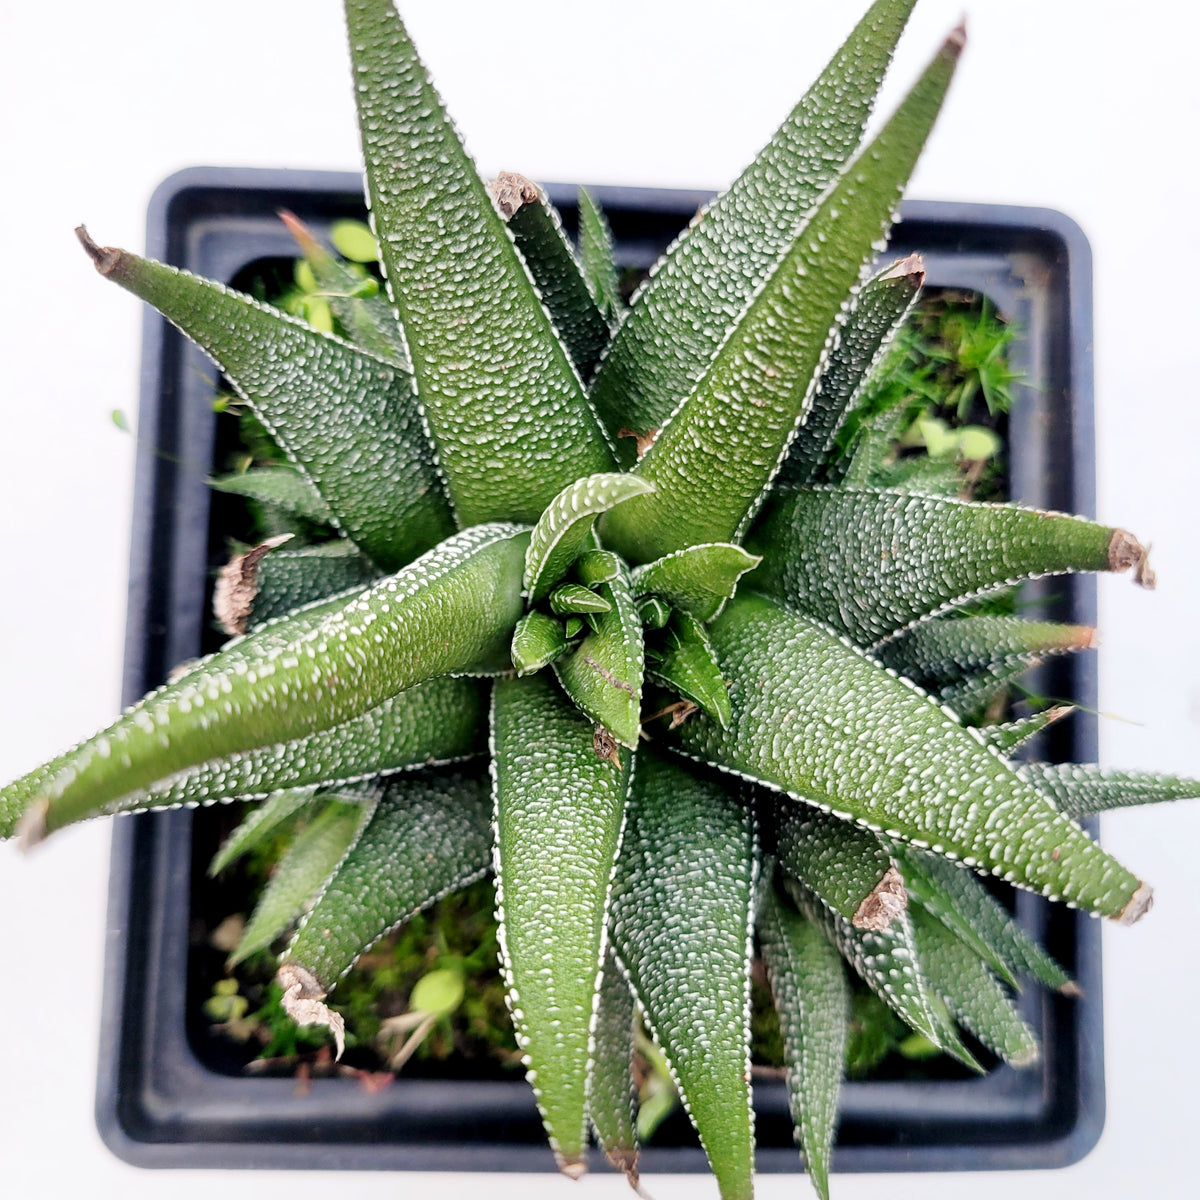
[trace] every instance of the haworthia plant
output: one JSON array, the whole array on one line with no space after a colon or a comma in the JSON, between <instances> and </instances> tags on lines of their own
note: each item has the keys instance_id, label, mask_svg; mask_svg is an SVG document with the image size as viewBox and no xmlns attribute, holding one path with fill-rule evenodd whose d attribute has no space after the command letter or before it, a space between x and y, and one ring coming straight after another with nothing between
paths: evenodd
<instances>
[{"instance_id":1,"label":"haworthia plant","mask_svg":"<svg viewBox=\"0 0 1200 1200\"><path fill-rule=\"evenodd\" d=\"M843 958L918 1032L974 1068L958 1024L1017 1065L1038 1052L1003 989L1026 976L1070 995L1072 982L980 882L987 873L1087 910L1133 922L1150 907L1150 889L1087 836L1075 818L1116 806L1198 794L1192 779L1012 761L1013 751L1056 712L1016 720L999 705L1005 683L1043 655L1089 648L1092 629L962 611L961 605L1034 576L1129 569L1150 585L1146 549L1126 531L1067 515L921 494L947 483L910 459L880 477L895 414L843 455L838 427L893 367L883 351L921 284L920 262L875 262L898 199L948 87L965 35L956 29L874 140L861 144L875 96L914 0L876 0L817 82L738 181L683 232L626 307L604 214L582 193L578 254L541 188L518 175L482 183L390 0L345 0L373 233L335 226L332 253L293 217L309 322L163 264L82 238L100 273L149 301L209 352L278 446L213 486L259 503L270 526L220 574L215 607L231 642L180 671L98 734L0 790L0 834L32 842L89 815L238 800L252 805L212 863L217 871L269 839L289 842L234 957L275 946L286 1012L345 1041L336 982L377 938L447 892L493 869L511 1017L559 1166L573 1176L585 1169L588 1125L636 1187L637 1123L629 1106L636 1011L687 1107L726 1200L752 1195L754 1150L748 1041L755 926L781 1022L796 1136L819 1193L826 1196L846 1017Z\"/></svg>"}]
</instances>

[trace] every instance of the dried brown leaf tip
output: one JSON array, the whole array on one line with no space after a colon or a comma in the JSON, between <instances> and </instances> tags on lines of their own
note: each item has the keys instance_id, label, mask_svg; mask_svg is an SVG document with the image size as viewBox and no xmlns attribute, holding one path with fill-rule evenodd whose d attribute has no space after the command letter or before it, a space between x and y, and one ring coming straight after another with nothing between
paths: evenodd
<instances>
[{"instance_id":1,"label":"dried brown leaf tip","mask_svg":"<svg viewBox=\"0 0 1200 1200\"><path fill-rule=\"evenodd\" d=\"M91 258L99 273L104 276L110 275L119 263L122 253L119 249L111 247L101 247L90 236L85 226L81 224L75 230L76 235L85 250Z\"/></svg>"},{"instance_id":2,"label":"dried brown leaf tip","mask_svg":"<svg viewBox=\"0 0 1200 1200\"><path fill-rule=\"evenodd\" d=\"M621 428L616 435L620 438L633 438L636 444L638 460L642 459L655 442L661 429L652 429L642 434L628 428Z\"/></svg>"},{"instance_id":3,"label":"dried brown leaf tip","mask_svg":"<svg viewBox=\"0 0 1200 1200\"><path fill-rule=\"evenodd\" d=\"M500 212L506 220L511 218L520 208L537 200L539 196L538 186L526 177L517 173L503 171L488 186L488 191Z\"/></svg>"},{"instance_id":4,"label":"dried brown leaf tip","mask_svg":"<svg viewBox=\"0 0 1200 1200\"><path fill-rule=\"evenodd\" d=\"M213 610L218 623L226 633L235 636L245 634L258 590L258 577L261 560L270 552L291 539L291 533L270 538L243 554L235 556L220 572L214 589Z\"/></svg>"},{"instance_id":5,"label":"dried brown leaf tip","mask_svg":"<svg viewBox=\"0 0 1200 1200\"><path fill-rule=\"evenodd\" d=\"M1134 582L1147 589L1153 589L1156 585L1156 576L1148 561L1149 555L1149 548L1140 543L1135 536L1123 529L1115 529L1111 537L1108 549L1109 569L1115 572L1123 572L1132 568Z\"/></svg>"},{"instance_id":6,"label":"dried brown leaf tip","mask_svg":"<svg viewBox=\"0 0 1200 1200\"><path fill-rule=\"evenodd\" d=\"M336 1058L341 1059L345 1045L344 1018L321 1002L327 996L325 991L310 972L294 963L286 963L277 972L276 980L283 989L282 1004L285 1012L300 1025L322 1025L330 1028L336 1043Z\"/></svg>"},{"instance_id":7,"label":"dried brown leaf tip","mask_svg":"<svg viewBox=\"0 0 1200 1200\"><path fill-rule=\"evenodd\" d=\"M907 280L915 290L919 289L924 283L926 272L924 260L920 254L915 253L898 260L879 278L886 280Z\"/></svg>"},{"instance_id":8,"label":"dried brown leaf tip","mask_svg":"<svg viewBox=\"0 0 1200 1200\"><path fill-rule=\"evenodd\" d=\"M1149 884L1142 882L1123 909L1115 917L1124 925L1132 925L1141 919L1153 907L1153 891Z\"/></svg>"},{"instance_id":9,"label":"dried brown leaf tip","mask_svg":"<svg viewBox=\"0 0 1200 1200\"><path fill-rule=\"evenodd\" d=\"M856 928L874 931L886 929L897 916L907 908L908 899L902 876L893 864L884 874L856 911L851 922Z\"/></svg>"},{"instance_id":10,"label":"dried brown leaf tip","mask_svg":"<svg viewBox=\"0 0 1200 1200\"><path fill-rule=\"evenodd\" d=\"M621 764L619 745L610 732L601 725L595 725L593 739L593 748L598 758L612 762L620 770Z\"/></svg>"}]
</instances>

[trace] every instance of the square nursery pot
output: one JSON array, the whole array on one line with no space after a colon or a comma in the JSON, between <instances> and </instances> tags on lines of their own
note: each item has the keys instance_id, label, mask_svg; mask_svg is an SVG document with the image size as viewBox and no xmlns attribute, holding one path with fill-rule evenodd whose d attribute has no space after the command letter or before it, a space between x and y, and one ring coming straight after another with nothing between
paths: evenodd
<instances>
[{"instance_id":1,"label":"square nursery pot","mask_svg":"<svg viewBox=\"0 0 1200 1200\"><path fill-rule=\"evenodd\" d=\"M136 1165L161 1167L553 1170L529 1088L522 1080L405 1079L372 1095L350 1079L318 1079L303 1097L289 1078L246 1077L205 1050L193 924L212 836L203 837L206 810L133 816L115 823L97 1112L101 1134L116 1155ZM1063 1166L1082 1157L1099 1138L1104 1110L1098 923L1023 893L1015 898L1019 918L1078 979L1085 996L1073 1000L1029 987L1020 1004L1044 1043L1043 1062L1035 1069L998 1068L986 1077L846 1084L833 1169L840 1171L921 1170ZM1029 378L1009 423L1010 495L1038 507L1093 513L1090 253L1081 231L1062 215L1044 210L940 203L906 203L888 254L923 253L930 284L979 291L1022 330L1012 356ZM217 455L213 368L199 351L149 310L145 324L124 698L130 704L213 639L207 608L212 570L224 554L218 502L205 483ZM160 186L149 211L149 254L225 282L257 260L294 258L295 248L275 213L285 206L323 234L332 220L363 215L360 179L353 175L201 169L179 173ZM646 269L708 196L698 192L596 187L612 226L621 264ZM1049 731L1048 758L1095 758L1095 664L1087 655L1061 659L1037 685L1048 694L1076 696L1086 708ZM755 1088L760 1172L799 1170L783 1084L758 1081ZM665 1123L643 1160L644 1171L706 1171L703 1155L682 1116ZM1044 611L1062 620L1094 622L1093 581L1076 575L1042 592ZM576 217L574 188L548 188L570 228Z\"/></svg>"}]
</instances>

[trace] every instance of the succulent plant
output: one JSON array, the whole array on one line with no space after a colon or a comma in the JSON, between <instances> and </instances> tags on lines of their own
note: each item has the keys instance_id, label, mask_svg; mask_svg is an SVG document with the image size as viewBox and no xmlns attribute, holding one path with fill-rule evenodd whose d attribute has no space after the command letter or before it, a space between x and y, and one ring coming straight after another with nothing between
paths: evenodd
<instances>
[{"instance_id":1,"label":"succulent plant","mask_svg":"<svg viewBox=\"0 0 1200 1200\"><path fill-rule=\"evenodd\" d=\"M583 1171L590 1123L607 1155L637 1181L630 1069L637 1010L669 1066L725 1198L752 1194L753 1124L748 1056L750 967L757 941L780 1015L798 1140L817 1190L825 1196L846 1030L845 960L916 1032L973 1067L960 1027L1005 1061L1030 1063L1038 1045L1008 996L1022 975L1067 992L1072 983L980 881L989 875L1091 912L1133 923L1150 907L1151 890L1088 837L1078 818L1112 807L1197 794L1194 780L1018 762L1013 751L1057 713L979 727L976 714L1036 657L1090 646L1091 630L962 610L971 601L1034 576L1129 569L1150 585L1145 548L1129 533L1074 516L934 495L883 462L869 421L848 449L839 438L923 283L919 260L873 266L965 41L955 29L877 136L860 147L871 105L914 0L878 0L752 165L675 243L625 308L603 214L584 196L578 258L540 189L518 175L482 183L389 0L346 0L369 203L387 289L323 251L298 223L325 329L173 268L80 237L101 274L148 301L210 354L288 460L225 483L330 534L306 546L275 537L234 560L222 576L217 602L233 638L219 653L187 665L103 731L0 791L0 833L35 841L83 817L242 799L262 801L223 848L219 867L301 809L313 817L287 851L234 956L269 945L299 918L277 974L292 1016L344 1035L327 995L366 947L439 897L493 871L512 1022L555 1156L568 1175Z\"/></svg>"}]
</instances>

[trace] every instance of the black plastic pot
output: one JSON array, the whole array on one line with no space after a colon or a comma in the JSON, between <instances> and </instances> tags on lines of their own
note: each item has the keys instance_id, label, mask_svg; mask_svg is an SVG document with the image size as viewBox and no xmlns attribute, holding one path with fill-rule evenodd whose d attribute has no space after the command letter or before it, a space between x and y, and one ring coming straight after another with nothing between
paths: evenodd
<instances>
[{"instance_id":1,"label":"black plastic pot","mask_svg":"<svg viewBox=\"0 0 1200 1200\"><path fill-rule=\"evenodd\" d=\"M302 1098L291 1080L223 1073L198 1055L185 1010L193 894L193 812L181 811L123 819L115 824L97 1115L102 1138L119 1157L141 1166L497 1170L553 1170L530 1092L522 1080L454 1082L404 1078L375 1095L344 1079L318 1079ZM1091 919L1021 894L1016 905L1022 920L1079 979L1085 998L1074 1000L1029 989L1021 1004L1045 1044L1041 1067L1019 1072L1003 1066L983 1079L847 1084L834 1168L849 1171L1048 1167L1073 1163L1093 1146L1104 1122L1099 929ZM1042 210L914 202L905 206L889 254L924 253L929 283L981 291L1024 330L1013 356L1032 381L1010 419L1010 494L1026 503L1089 514L1093 511L1090 252L1081 231L1061 214ZM214 461L213 367L152 311L147 313L142 364L139 450L124 687L128 703L161 681L171 666L197 653L207 630L206 585L214 551L206 476ZM224 281L255 260L294 255L294 245L274 214L285 206L322 232L333 219L362 215L359 179L351 175L199 169L176 174L159 188L149 210L148 253ZM647 267L708 196L690 192L596 187L613 228L622 264ZM798 1170L782 1084L757 1084L759 1171ZM682 1119L643 1155L645 1171L706 1171L702 1154ZM1095 705L1095 662L1082 655L1058 664L1043 690ZM1091 760L1096 750L1095 721L1082 714L1050 730L1049 757ZM1095 605L1093 584L1079 576L1046 592L1047 611L1060 618L1092 623ZM569 227L576 214L573 188L550 187Z\"/></svg>"}]
</instances>

